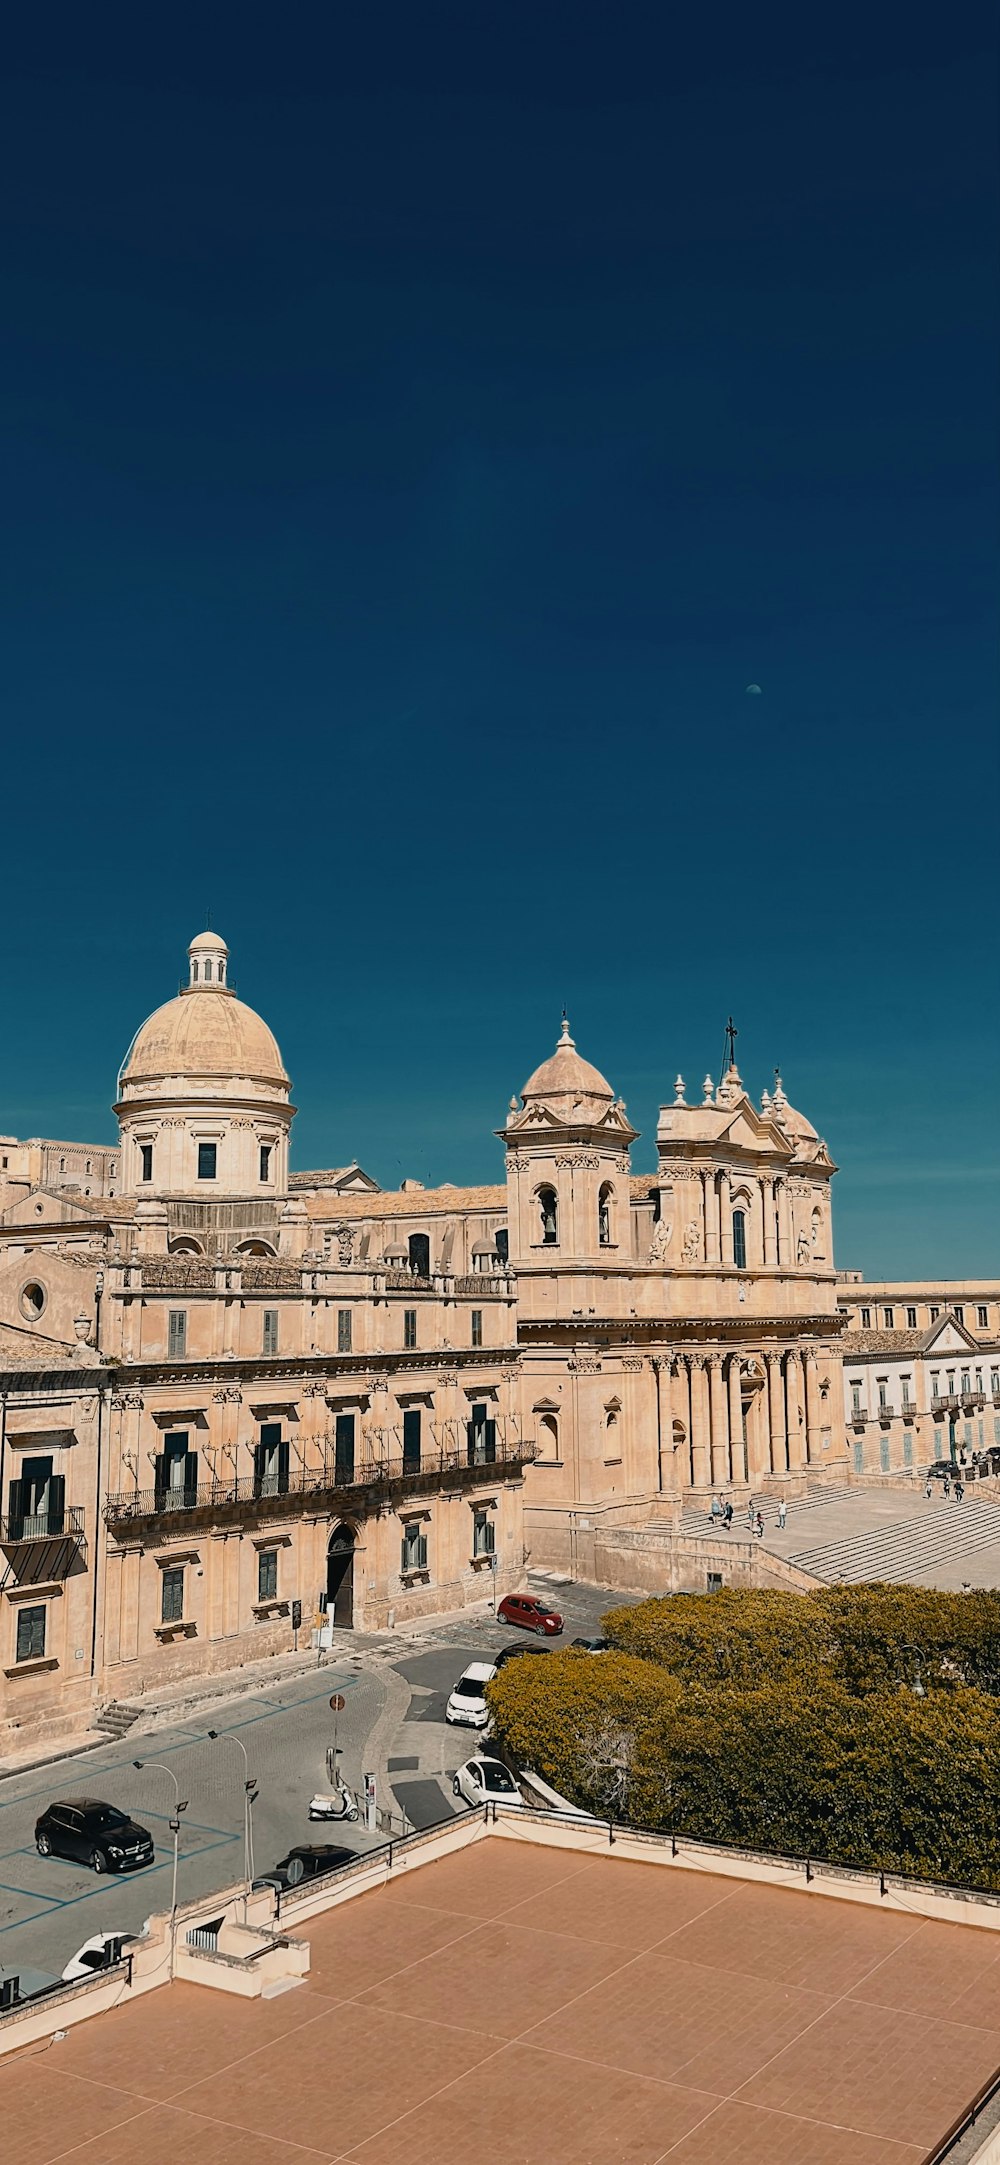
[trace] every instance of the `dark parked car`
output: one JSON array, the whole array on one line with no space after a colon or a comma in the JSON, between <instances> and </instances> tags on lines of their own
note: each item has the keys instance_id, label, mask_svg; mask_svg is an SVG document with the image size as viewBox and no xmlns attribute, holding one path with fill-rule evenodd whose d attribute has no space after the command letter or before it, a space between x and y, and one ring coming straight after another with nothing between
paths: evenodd
<instances>
[{"instance_id":1,"label":"dark parked car","mask_svg":"<svg viewBox=\"0 0 1000 2165\"><path fill-rule=\"evenodd\" d=\"M36 1848L41 1856L57 1855L85 1864L98 1873L127 1870L150 1864L155 1860L152 1834L122 1811L105 1801L86 1797L55 1802L38 1818L35 1829Z\"/></svg>"},{"instance_id":2,"label":"dark parked car","mask_svg":"<svg viewBox=\"0 0 1000 2165\"><path fill-rule=\"evenodd\" d=\"M606 1638L598 1636L596 1637L576 1637L571 1642L571 1646L593 1653L600 1653L610 1650L610 1641Z\"/></svg>"},{"instance_id":3,"label":"dark parked car","mask_svg":"<svg viewBox=\"0 0 1000 2165\"><path fill-rule=\"evenodd\" d=\"M517 1643L503 1648L494 1658L494 1666L498 1671L511 1661L526 1656L538 1656L549 1653L548 1646L535 1646L524 1643Z\"/></svg>"},{"instance_id":4,"label":"dark parked car","mask_svg":"<svg viewBox=\"0 0 1000 2165\"><path fill-rule=\"evenodd\" d=\"M524 1594L506 1596L499 1604L497 1612L499 1618L541 1635L552 1636L560 1634L563 1628L563 1620L561 1615L538 1597Z\"/></svg>"},{"instance_id":5,"label":"dark parked car","mask_svg":"<svg viewBox=\"0 0 1000 2165\"><path fill-rule=\"evenodd\" d=\"M327 1844L317 1845L295 1845L271 1871L258 1877L254 1882L255 1887L272 1886L284 1892L306 1880L315 1878L356 1861L358 1853L344 1846Z\"/></svg>"}]
</instances>

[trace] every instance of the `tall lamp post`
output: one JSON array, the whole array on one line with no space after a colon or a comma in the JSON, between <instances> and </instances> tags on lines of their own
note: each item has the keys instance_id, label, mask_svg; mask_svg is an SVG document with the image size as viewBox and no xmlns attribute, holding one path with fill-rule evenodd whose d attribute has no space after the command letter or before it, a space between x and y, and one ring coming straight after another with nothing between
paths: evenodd
<instances>
[{"instance_id":1,"label":"tall lamp post","mask_svg":"<svg viewBox=\"0 0 1000 2165\"><path fill-rule=\"evenodd\" d=\"M173 1977L176 1936L176 1921L179 1835L181 1814L188 1808L188 1800L181 1800L177 1778L172 1768L164 1762L136 1760L132 1763L138 1772L148 1766L166 1774L173 1784L175 1793L175 1810L168 1823L173 1837L173 1859L171 1913L171 1952L170 1973Z\"/></svg>"},{"instance_id":2,"label":"tall lamp post","mask_svg":"<svg viewBox=\"0 0 1000 2165\"><path fill-rule=\"evenodd\" d=\"M211 1728L207 1734L212 1741L228 1741L237 1747L243 1756L245 1773L244 1784L244 1873L247 1891L246 1901L252 1888L254 1873L252 1822L252 1807L258 1793L256 1779L250 1775L247 1751L241 1740L230 1732L221 1733Z\"/></svg>"}]
</instances>

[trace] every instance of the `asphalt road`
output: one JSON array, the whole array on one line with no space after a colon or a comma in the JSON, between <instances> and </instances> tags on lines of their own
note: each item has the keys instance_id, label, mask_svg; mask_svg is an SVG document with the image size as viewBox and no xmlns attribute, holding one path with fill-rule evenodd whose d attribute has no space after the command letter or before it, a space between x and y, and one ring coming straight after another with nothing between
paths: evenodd
<instances>
[{"instance_id":1,"label":"asphalt road","mask_svg":"<svg viewBox=\"0 0 1000 2165\"><path fill-rule=\"evenodd\" d=\"M357 1791L370 1758L369 1742L393 1691L401 1712L387 1743L390 1784L412 1825L426 1826L460 1809L450 1788L453 1769L482 1746L480 1734L444 1724L446 1696L468 1661L487 1659L505 1643L543 1643L480 1612L428 1629L394 1661L392 1641L364 1642L344 1635L343 1658L275 1687L216 1700L193 1717L0 1781L0 1975L31 1970L56 1976L87 1938L101 1930L138 1931L148 1915L170 1908L174 1774L189 1805L180 1822L178 1897L181 1903L232 1885L243 1876L243 1743L260 1792L253 1811L255 1871L266 1871L297 1841L328 1841L363 1851L385 1838L356 1824L310 1824L308 1799L327 1784L325 1757L334 1735L329 1697L339 1690L347 1703L337 1722L341 1762L348 1784ZM37 1855L33 1831L40 1812L56 1798L95 1795L127 1810L154 1834L155 1865L135 1874L99 1876L72 1862ZM560 1586L534 1578L532 1585L565 1615L564 1635L547 1643L556 1647L598 1631L600 1615L617 1597L597 1588Z\"/></svg>"},{"instance_id":2,"label":"asphalt road","mask_svg":"<svg viewBox=\"0 0 1000 2165\"><path fill-rule=\"evenodd\" d=\"M130 1734L117 1743L0 1782L0 1974L29 1968L57 1975L84 1941L99 1930L138 1931L147 1916L170 1906L173 1848L168 1824L174 1796L172 1772L189 1807L182 1816L179 1852L178 1899L183 1902L232 1884L243 1876L243 1759L233 1740L244 1745L260 1790L253 1812L255 1869L259 1873L274 1864L295 1841L334 1842L361 1850L376 1843L359 1824L310 1824L307 1804L315 1790L327 1788L325 1755L334 1733L328 1698L339 1690L347 1703L338 1720L338 1740L347 1779L353 1788L360 1784L362 1749L383 1704L385 1687L376 1670L330 1666L284 1682L279 1692L219 1701L196 1719L146 1735ZM133 1874L100 1876L74 1862L38 1856L34 1840L35 1819L50 1801L76 1795L95 1795L131 1812L155 1837L155 1865ZM206 1733L211 1726L221 1733L214 1743Z\"/></svg>"}]
</instances>

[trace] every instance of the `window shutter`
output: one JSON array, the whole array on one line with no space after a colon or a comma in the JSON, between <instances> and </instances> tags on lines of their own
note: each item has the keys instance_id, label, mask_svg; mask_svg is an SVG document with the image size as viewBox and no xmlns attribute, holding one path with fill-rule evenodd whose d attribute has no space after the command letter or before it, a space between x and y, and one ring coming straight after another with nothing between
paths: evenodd
<instances>
[{"instance_id":1,"label":"window shutter","mask_svg":"<svg viewBox=\"0 0 1000 2165\"><path fill-rule=\"evenodd\" d=\"M167 1485L167 1452L156 1453L154 1464L154 1484L156 1509L162 1509L165 1500Z\"/></svg>"},{"instance_id":2,"label":"window shutter","mask_svg":"<svg viewBox=\"0 0 1000 2165\"><path fill-rule=\"evenodd\" d=\"M485 1425L485 1451L486 1461L490 1463L496 1462L496 1419L488 1418Z\"/></svg>"},{"instance_id":3,"label":"window shutter","mask_svg":"<svg viewBox=\"0 0 1000 2165\"><path fill-rule=\"evenodd\" d=\"M52 1534L61 1534L64 1528L65 1508L65 1476L60 1474L50 1476L49 1487L49 1518L48 1531Z\"/></svg>"},{"instance_id":4,"label":"window shutter","mask_svg":"<svg viewBox=\"0 0 1000 2165\"><path fill-rule=\"evenodd\" d=\"M422 1534L418 1538L416 1546L417 1550L417 1569L427 1569L427 1536Z\"/></svg>"},{"instance_id":5,"label":"window shutter","mask_svg":"<svg viewBox=\"0 0 1000 2165\"><path fill-rule=\"evenodd\" d=\"M466 1423L467 1431L467 1460L469 1465L475 1464L476 1448L475 1440L476 1434L475 1424L471 1418Z\"/></svg>"},{"instance_id":6,"label":"window shutter","mask_svg":"<svg viewBox=\"0 0 1000 2165\"><path fill-rule=\"evenodd\" d=\"M184 1497L185 1507L189 1508L194 1507L197 1501L198 1463L198 1453L188 1452L184 1464Z\"/></svg>"},{"instance_id":7,"label":"window shutter","mask_svg":"<svg viewBox=\"0 0 1000 2165\"><path fill-rule=\"evenodd\" d=\"M254 1446L254 1493L257 1498L262 1494L263 1489L265 1466L265 1447L259 1443Z\"/></svg>"},{"instance_id":8,"label":"window shutter","mask_svg":"<svg viewBox=\"0 0 1000 2165\"><path fill-rule=\"evenodd\" d=\"M401 1542L401 1561L400 1568L402 1573L405 1573L409 1567L407 1542L404 1536Z\"/></svg>"},{"instance_id":9,"label":"window shutter","mask_svg":"<svg viewBox=\"0 0 1000 2165\"><path fill-rule=\"evenodd\" d=\"M290 1440L284 1437L279 1443L278 1450L278 1493L285 1494L289 1491L290 1469Z\"/></svg>"},{"instance_id":10,"label":"window shutter","mask_svg":"<svg viewBox=\"0 0 1000 2165\"><path fill-rule=\"evenodd\" d=\"M10 1534L11 1539L19 1539L23 1531L23 1523L25 1514L24 1495L24 1483L20 1479L9 1482L8 1507Z\"/></svg>"}]
</instances>

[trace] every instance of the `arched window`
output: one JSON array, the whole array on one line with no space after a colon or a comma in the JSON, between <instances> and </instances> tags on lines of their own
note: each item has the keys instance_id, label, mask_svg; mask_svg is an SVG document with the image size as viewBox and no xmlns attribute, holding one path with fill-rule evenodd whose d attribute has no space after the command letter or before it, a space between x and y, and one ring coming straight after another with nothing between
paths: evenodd
<instances>
[{"instance_id":1,"label":"arched window","mask_svg":"<svg viewBox=\"0 0 1000 2165\"><path fill-rule=\"evenodd\" d=\"M430 1237L423 1233L416 1233L409 1236L408 1247L409 1266L413 1274L426 1277L430 1275Z\"/></svg>"},{"instance_id":2,"label":"arched window","mask_svg":"<svg viewBox=\"0 0 1000 2165\"><path fill-rule=\"evenodd\" d=\"M537 1192L537 1196L542 1228L542 1244L547 1245L556 1245L558 1241L558 1206L556 1192L551 1186L542 1186Z\"/></svg>"},{"instance_id":3,"label":"arched window","mask_svg":"<svg viewBox=\"0 0 1000 2165\"><path fill-rule=\"evenodd\" d=\"M736 1268L747 1269L746 1222L746 1215L743 1209L735 1209L732 1215L733 1249L733 1260Z\"/></svg>"},{"instance_id":4,"label":"arched window","mask_svg":"<svg viewBox=\"0 0 1000 2165\"><path fill-rule=\"evenodd\" d=\"M811 1244L813 1256L818 1258L823 1256L824 1250L823 1221L821 1209L817 1206L812 1212L811 1231Z\"/></svg>"},{"instance_id":5,"label":"arched window","mask_svg":"<svg viewBox=\"0 0 1000 2165\"><path fill-rule=\"evenodd\" d=\"M541 1417L539 1427L539 1438L541 1446L541 1455L548 1460L559 1460L558 1417L550 1413Z\"/></svg>"},{"instance_id":6,"label":"arched window","mask_svg":"<svg viewBox=\"0 0 1000 2165\"><path fill-rule=\"evenodd\" d=\"M611 1208L613 1195L612 1185L606 1182L601 1186L598 1202L598 1218L599 1244L603 1246L612 1244Z\"/></svg>"}]
</instances>

